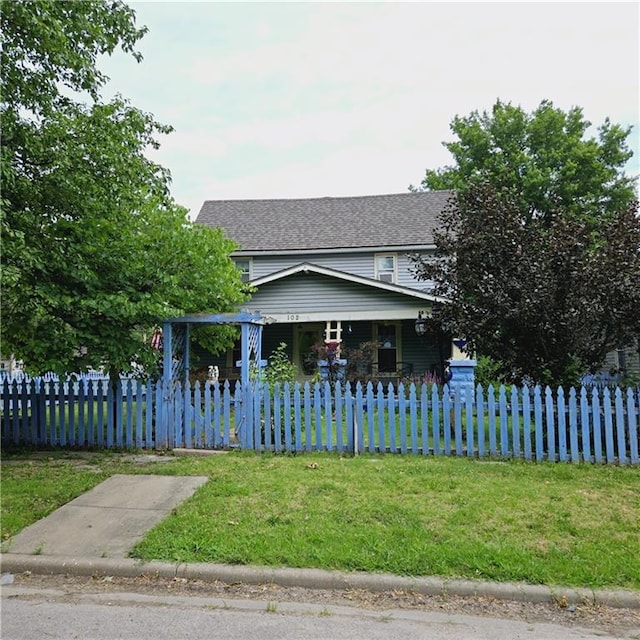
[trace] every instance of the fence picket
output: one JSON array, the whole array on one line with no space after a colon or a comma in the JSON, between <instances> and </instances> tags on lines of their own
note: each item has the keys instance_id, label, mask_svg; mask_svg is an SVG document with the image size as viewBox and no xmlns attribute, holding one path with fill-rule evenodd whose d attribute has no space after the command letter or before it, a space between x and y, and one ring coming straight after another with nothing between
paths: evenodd
<instances>
[{"instance_id":1,"label":"fence picket","mask_svg":"<svg viewBox=\"0 0 640 640\"><path fill-rule=\"evenodd\" d=\"M397 390L397 398L393 405L398 407L398 413L400 432L400 450L402 454L407 454L407 421L406 400L404 396L404 386L401 381Z\"/></svg>"},{"instance_id":2,"label":"fence picket","mask_svg":"<svg viewBox=\"0 0 640 640\"><path fill-rule=\"evenodd\" d=\"M153 445L152 433L153 429L153 389L151 380L146 381L146 388L145 397L146 401L145 406L145 443L147 449L151 449Z\"/></svg>"},{"instance_id":3,"label":"fence picket","mask_svg":"<svg viewBox=\"0 0 640 640\"><path fill-rule=\"evenodd\" d=\"M66 419L65 412L66 406L65 386L63 382L59 382L58 387L58 402L57 406L58 412L58 420L59 430L57 435L56 444L60 444L61 448L67 446Z\"/></svg>"},{"instance_id":4,"label":"fence picket","mask_svg":"<svg viewBox=\"0 0 640 640\"><path fill-rule=\"evenodd\" d=\"M127 380L125 387L126 398L125 402L126 424L125 437L126 447L131 448L133 444L133 392L131 380Z\"/></svg>"},{"instance_id":5,"label":"fence picket","mask_svg":"<svg viewBox=\"0 0 640 640\"><path fill-rule=\"evenodd\" d=\"M8 380L6 379L2 381L2 403L3 411L1 423L2 423L1 436L3 442L9 442L11 439L11 417L14 410L12 398L13 397L10 391L10 386Z\"/></svg>"},{"instance_id":6,"label":"fence picket","mask_svg":"<svg viewBox=\"0 0 640 640\"><path fill-rule=\"evenodd\" d=\"M20 402L20 410L19 433L27 433L29 426L28 420L29 418L29 404L28 387L26 383L22 383L20 393L21 393Z\"/></svg>"},{"instance_id":7,"label":"fence picket","mask_svg":"<svg viewBox=\"0 0 640 640\"><path fill-rule=\"evenodd\" d=\"M577 401L575 389L571 387L569 397L569 415L570 437L570 452L571 461L575 463L580 461L578 442L577 410Z\"/></svg>"},{"instance_id":8,"label":"fence picket","mask_svg":"<svg viewBox=\"0 0 640 640\"><path fill-rule=\"evenodd\" d=\"M32 401L33 411L31 419L34 436L38 445L42 445L46 443L46 406L44 390L44 381L38 380L32 391Z\"/></svg>"},{"instance_id":9,"label":"fence picket","mask_svg":"<svg viewBox=\"0 0 640 640\"><path fill-rule=\"evenodd\" d=\"M423 455L427 455L429 452L429 410L428 387L427 385L420 385L420 409L419 413L420 419L420 426L422 438L421 445L421 450Z\"/></svg>"},{"instance_id":10,"label":"fence picket","mask_svg":"<svg viewBox=\"0 0 640 640\"><path fill-rule=\"evenodd\" d=\"M488 386L487 393L488 397L487 402L488 407L489 447L490 455L497 456L496 420L496 413L495 390L492 384Z\"/></svg>"},{"instance_id":11,"label":"fence picket","mask_svg":"<svg viewBox=\"0 0 640 640\"><path fill-rule=\"evenodd\" d=\"M592 392L592 396L591 411L593 419L593 429L594 451L595 462L599 463L603 461L602 454L603 454L602 447L602 435L601 414L601 410L599 392L598 388L594 388Z\"/></svg>"},{"instance_id":12,"label":"fence picket","mask_svg":"<svg viewBox=\"0 0 640 640\"><path fill-rule=\"evenodd\" d=\"M451 418L452 411L451 402L451 397L449 389L445 384L442 395L443 419L444 455L451 455L451 435L452 431Z\"/></svg>"},{"instance_id":13,"label":"fence picket","mask_svg":"<svg viewBox=\"0 0 640 640\"><path fill-rule=\"evenodd\" d=\"M29 397L28 404L31 410L31 414L28 419L29 423L30 439L34 442L39 443L38 422L38 414L39 408L38 395L36 391L36 380L31 380L28 386Z\"/></svg>"},{"instance_id":14,"label":"fence picket","mask_svg":"<svg viewBox=\"0 0 640 640\"><path fill-rule=\"evenodd\" d=\"M378 420L378 451L383 452L387 451L386 430L384 416L385 411L384 396L384 391L382 383L379 382L377 386L376 395L376 401Z\"/></svg>"},{"instance_id":15,"label":"fence picket","mask_svg":"<svg viewBox=\"0 0 640 640\"><path fill-rule=\"evenodd\" d=\"M394 401L395 397L393 384L389 383L387 390L387 395L384 403L385 409L388 413L388 441L389 439L388 451L392 453L396 453L397 446L396 443L396 430L397 428L396 413L394 409Z\"/></svg>"},{"instance_id":16,"label":"fence picket","mask_svg":"<svg viewBox=\"0 0 640 640\"><path fill-rule=\"evenodd\" d=\"M230 385L228 379L224 384L222 392L223 402L223 408L224 424L221 433L218 433L218 437L222 436L222 442L223 446L228 447L231 441L231 412L232 402ZM217 382L214 391L214 400L220 400L219 394L220 392ZM238 433L238 422L236 419L234 430L234 434L237 439ZM217 430L220 423L216 422L216 428ZM235 405L234 403L234 419L235 417Z\"/></svg>"},{"instance_id":17,"label":"fence picket","mask_svg":"<svg viewBox=\"0 0 640 640\"><path fill-rule=\"evenodd\" d=\"M523 388L522 402L523 410L524 451L524 456L526 460L532 460L531 425L531 414L530 391L526 384Z\"/></svg>"},{"instance_id":18,"label":"fence picket","mask_svg":"<svg viewBox=\"0 0 640 640\"><path fill-rule=\"evenodd\" d=\"M418 442L418 428L417 415L418 407L415 384L411 384L409 388L409 400L410 420L411 450L414 455L418 454L419 449Z\"/></svg>"},{"instance_id":19,"label":"fence picket","mask_svg":"<svg viewBox=\"0 0 640 640\"><path fill-rule=\"evenodd\" d=\"M547 435L546 441L547 443L547 460L556 461L556 428L554 412L554 404L553 393L550 387L548 385L545 389L545 411Z\"/></svg>"},{"instance_id":20,"label":"fence picket","mask_svg":"<svg viewBox=\"0 0 640 640\"><path fill-rule=\"evenodd\" d=\"M433 453L438 456L441 452L440 443L440 415L441 415L439 407L440 406L438 390L436 384L432 385L431 402L431 414L433 426Z\"/></svg>"},{"instance_id":21,"label":"fence picket","mask_svg":"<svg viewBox=\"0 0 640 640\"><path fill-rule=\"evenodd\" d=\"M542 421L542 407L541 388L537 384L534 389L534 410L535 432L535 440L536 460L539 461L543 460L544 456L543 426Z\"/></svg>"},{"instance_id":22,"label":"fence picket","mask_svg":"<svg viewBox=\"0 0 640 640\"><path fill-rule=\"evenodd\" d=\"M606 448L606 458L608 463L613 463L615 459L613 432L613 425L612 414L611 397L609 389L605 388L603 392L603 396L602 401L604 413L605 442Z\"/></svg>"},{"instance_id":23,"label":"fence picket","mask_svg":"<svg viewBox=\"0 0 640 640\"><path fill-rule=\"evenodd\" d=\"M616 426L618 450L618 460L619 464L627 464L627 453L624 423L624 408L621 389L618 387L615 391L615 400Z\"/></svg>"},{"instance_id":24,"label":"fence picket","mask_svg":"<svg viewBox=\"0 0 640 640\"><path fill-rule=\"evenodd\" d=\"M296 451L302 451L302 440L301 417L301 395L300 384L296 382L294 393L294 405L295 427L295 447Z\"/></svg>"},{"instance_id":25,"label":"fence picket","mask_svg":"<svg viewBox=\"0 0 640 640\"><path fill-rule=\"evenodd\" d=\"M457 457L463 455L462 417L461 394L460 392L454 392L453 402L454 408L453 415L454 423L453 427L455 443L454 444Z\"/></svg>"},{"instance_id":26,"label":"fence picket","mask_svg":"<svg viewBox=\"0 0 640 640\"><path fill-rule=\"evenodd\" d=\"M203 400L204 405L203 422L205 448L214 448L220 446L220 438L216 437L220 429L220 423L221 409L219 391L217 402L216 399L216 389L219 389L219 382L207 380L204 385Z\"/></svg>"},{"instance_id":27,"label":"fence picket","mask_svg":"<svg viewBox=\"0 0 640 640\"><path fill-rule=\"evenodd\" d=\"M167 405L168 403L163 402L165 389L162 384L158 383L155 388L155 410L156 422L155 443L155 447L159 449L166 448L168 447L166 428L167 421L166 417Z\"/></svg>"},{"instance_id":28,"label":"fence picket","mask_svg":"<svg viewBox=\"0 0 640 640\"><path fill-rule=\"evenodd\" d=\"M354 452L357 453L363 451L364 421L364 410L363 401L364 397L362 385L359 381L356 385L356 390L354 412L354 425L353 429L354 433Z\"/></svg>"},{"instance_id":29,"label":"fence picket","mask_svg":"<svg viewBox=\"0 0 640 640\"><path fill-rule=\"evenodd\" d=\"M344 401L342 391L342 385L336 385L335 396L336 441L336 447L338 452L342 453L344 440L343 436L344 420L343 422L344 410ZM373 407L373 402L370 406Z\"/></svg>"},{"instance_id":30,"label":"fence picket","mask_svg":"<svg viewBox=\"0 0 640 640\"><path fill-rule=\"evenodd\" d=\"M519 400L518 391L514 385L511 390L511 417L512 439L512 453L513 457L519 458L521 449L520 444L520 419Z\"/></svg>"},{"instance_id":31,"label":"fence picket","mask_svg":"<svg viewBox=\"0 0 640 640\"><path fill-rule=\"evenodd\" d=\"M124 440L124 427L123 404L123 395L125 392L121 379L119 379L116 384L116 389L114 401L114 417L116 428L116 441L118 447L123 447L125 443Z\"/></svg>"},{"instance_id":32,"label":"fence picket","mask_svg":"<svg viewBox=\"0 0 640 640\"><path fill-rule=\"evenodd\" d=\"M284 441L285 450L290 451L292 450L291 433L291 390L289 382L285 382L284 387L284 427L285 443Z\"/></svg>"},{"instance_id":33,"label":"fence picket","mask_svg":"<svg viewBox=\"0 0 640 640\"><path fill-rule=\"evenodd\" d=\"M274 439L273 447L276 452L282 452L282 430L281 426L282 422L282 395L281 388L279 383L275 383L273 389L273 441Z\"/></svg>"},{"instance_id":34,"label":"fence picket","mask_svg":"<svg viewBox=\"0 0 640 640\"><path fill-rule=\"evenodd\" d=\"M588 405L587 390L583 387L580 392L580 416L582 439L582 456L584 461L591 462L591 424L589 407Z\"/></svg>"},{"instance_id":35,"label":"fence picket","mask_svg":"<svg viewBox=\"0 0 640 640\"><path fill-rule=\"evenodd\" d=\"M506 457L510 455L509 449L508 418L508 413L506 395L506 390L504 385L501 385L499 391L499 413L500 435L500 453L502 457Z\"/></svg>"},{"instance_id":36,"label":"fence picket","mask_svg":"<svg viewBox=\"0 0 640 640\"><path fill-rule=\"evenodd\" d=\"M484 407L485 407L483 389L479 384L476 388L476 418L477 422L478 444L478 457L483 458L485 455L485 434Z\"/></svg>"},{"instance_id":37,"label":"fence picket","mask_svg":"<svg viewBox=\"0 0 640 640\"><path fill-rule=\"evenodd\" d=\"M564 391L562 387L559 387L557 394L558 419L559 461L564 462L568 461L567 441L566 408Z\"/></svg>"}]
</instances>

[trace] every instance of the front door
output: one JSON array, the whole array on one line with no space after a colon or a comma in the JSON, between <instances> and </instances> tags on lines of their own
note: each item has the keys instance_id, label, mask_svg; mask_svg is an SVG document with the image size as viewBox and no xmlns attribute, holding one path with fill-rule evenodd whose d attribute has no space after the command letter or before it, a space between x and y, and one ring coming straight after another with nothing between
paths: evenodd
<instances>
[{"instance_id":1,"label":"front door","mask_svg":"<svg viewBox=\"0 0 640 640\"><path fill-rule=\"evenodd\" d=\"M400 332L397 324L393 323L376 323L376 338L380 345L377 354L377 369L378 373L392 373L396 371L399 351L398 337Z\"/></svg>"},{"instance_id":2,"label":"front door","mask_svg":"<svg viewBox=\"0 0 640 640\"><path fill-rule=\"evenodd\" d=\"M300 380L307 380L312 378L317 371L316 357L313 353L312 349L313 345L323 342L325 325L321 323L296 324L295 342L294 347L294 361L298 368L299 376Z\"/></svg>"}]
</instances>

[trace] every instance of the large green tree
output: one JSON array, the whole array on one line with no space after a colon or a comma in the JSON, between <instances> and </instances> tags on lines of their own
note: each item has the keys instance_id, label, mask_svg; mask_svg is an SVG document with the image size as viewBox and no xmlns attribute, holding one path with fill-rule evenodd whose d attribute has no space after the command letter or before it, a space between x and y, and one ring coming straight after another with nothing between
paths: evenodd
<instances>
[{"instance_id":1,"label":"large green tree","mask_svg":"<svg viewBox=\"0 0 640 640\"><path fill-rule=\"evenodd\" d=\"M456 161L453 166L427 172L420 189L451 189L452 200L441 216L434 256L413 256L417 277L434 282L434 291L450 300L441 313L449 329L469 339L471 348L500 362L501 373L511 380L573 384L585 373L600 366L609 351L630 343L640 335L640 223L632 179L623 172L631 153L626 142L631 130L605 121L596 138L587 136L590 125L578 107L564 113L545 100L531 115L515 106L498 102L490 113L473 113L467 117L456 117L450 125L458 140L446 144Z\"/></svg>"},{"instance_id":2,"label":"large green tree","mask_svg":"<svg viewBox=\"0 0 640 640\"><path fill-rule=\"evenodd\" d=\"M170 173L147 158L146 149L158 146L157 137L171 130L119 97L107 103L100 100L100 89L108 79L97 69L99 55L111 53L118 47L140 59L134 45L146 31L136 27L133 10L116 0L98 0L81 2L4 2L0 16L2 29L2 176L2 351L22 358L31 371L77 372L87 367L107 367L113 376L134 366L151 371L158 359L148 340L150 329L163 318L185 312L222 312L234 309L246 299L247 292L229 255L235 245L218 231L194 225L170 196ZM224 348L231 336L228 331L219 330L208 336L209 346Z\"/></svg>"}]
</instances>

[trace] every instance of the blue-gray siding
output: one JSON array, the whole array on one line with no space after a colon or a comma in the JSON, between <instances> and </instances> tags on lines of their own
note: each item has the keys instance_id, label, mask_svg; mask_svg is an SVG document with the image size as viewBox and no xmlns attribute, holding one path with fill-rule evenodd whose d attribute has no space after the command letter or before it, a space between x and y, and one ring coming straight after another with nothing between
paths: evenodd
<instances>
[{"instance_id":1,"label":"blue-gray siding","mask_svg":"<svg viewBox=\"0 0 640 640\"><path fill-rule=\"evenodd\" d=\"M375 253L359 252L351 253L333 253L319 254L313 253L301 255L256 256L252 258L252 279L258 279L294 266L303 262L307 262L346 273L373 279L375 275ZM410 270L411 264L406 252L397 252L397 272L398 280L396 284L423 290L428 287L431 283L416 280Z\"/></svg>"},{"instance_id":2,"label":"blue-gray siding","mask_svg":"<svg viewBox=\"0 0 640 640\"><path fill-rule=\"evenodd\" d=\"M326 312L326 319L332 319L339 311L381 312L380 319L385 318L383 311L400 307L414 306L416 311L426 306L418 299L413 299L403 295L375 289L313 273L300 273L269 283L260 288L246 305L248 309L259 310L262 314L281 313Z\"/></svg>"}]
</instances>

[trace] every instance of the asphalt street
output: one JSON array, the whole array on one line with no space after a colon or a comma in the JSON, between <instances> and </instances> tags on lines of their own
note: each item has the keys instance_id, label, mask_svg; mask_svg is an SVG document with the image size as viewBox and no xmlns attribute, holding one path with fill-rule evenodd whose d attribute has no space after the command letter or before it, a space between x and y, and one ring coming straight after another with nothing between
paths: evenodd
<instances>
[{"instance_id":1,"label":"asphalt street","mask_svg":"<svg viewBox=\"0 0 640 640\"><path fill-rule=\"evenodd\" d=\"M2 588L1 632L3 640L65 639L102 640L156 640L169 637L173 640L208 639L242 640L249 638L265 640L324 640L328 639L369 640L521 640L601 640L609 638L638 638L640 628L629 630L622 635L607 635L601 630L465 615L397 609L384 611L316 604L176 596L120 592L116 593L71 594L50 589L41 590L9 585Z\"/></svg>"}]
</instances>

